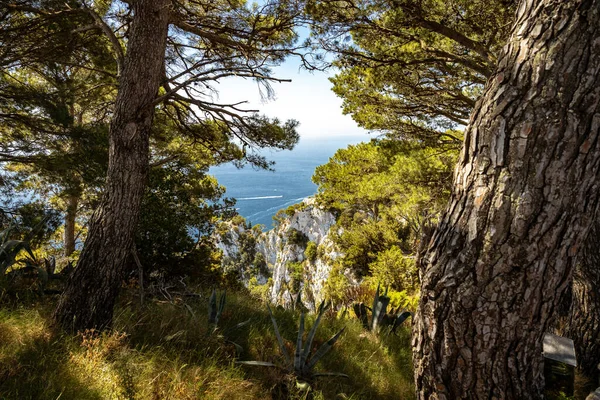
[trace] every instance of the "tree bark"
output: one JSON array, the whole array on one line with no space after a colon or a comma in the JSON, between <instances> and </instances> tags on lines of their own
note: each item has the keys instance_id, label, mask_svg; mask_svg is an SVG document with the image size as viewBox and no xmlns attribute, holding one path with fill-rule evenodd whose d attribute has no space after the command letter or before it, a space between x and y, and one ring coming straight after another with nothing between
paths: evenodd
<instances>
[{"instance_id":1,"label":"tree bark","mask_svg":"<svg viewBox=\"0 0 600 400\"><path fill-rule=\"evenodd\" d=\"M78 204L79 200L79 194L73 194L68 194L67 200L67 204L65 218L63 242L64 240L64 257L69 257L75 250L75 228Z\"/></svg>"},{"instance_id":2,"label":"tree bark","mask_svg":"<svg viewBox=\"0 0 600 400\"><path fill-rule=\"evenodd\" d=\"M575 257L584 242L598 205L600 98L600 0L523 0L519 5L512 34L499 59L499 64L471 116L460 161L456 170L453 196L422 261L421 298L414 324L413 351L417 397L423 399L543 399L543 371L542 342L562 293L569 284Z\"/></svg>"},{"instance_id":3,"label":"tree bark","mask_svg":"<svg viewBox=\"0 0 600 400\"><path fill-rule=\"evenodd\" d=\"M103 329L111 325L114 305L120 286L126 261L132 247L134 230L138 219L140 205L147 178L149 155L149 136L155 109L153 102L157 95L165 56L170 0L138 0L129 2L134 12L119 89L110 128L109 153L109 162L106 187L101 205L95 213L86 242L77 266L54 313L55 320L65 328L70 330Z\"/></svg>"},{"instance_id":4,"label":"tree bark","mask_svg":"<svg viewBox=\"0 0 600 400\"><path fill-rule=\"evenodd\" d=\"M560 334L573 340L575 345L578 367L582 372L592 380L595 389L598 382L598 365L600 361L600 231L600 223L596 222L591 230L582 253L578 258L574 271L571 292L571 300L566 317L562 319L562 325L559 329Z\"/></svg>"}]
</instances>

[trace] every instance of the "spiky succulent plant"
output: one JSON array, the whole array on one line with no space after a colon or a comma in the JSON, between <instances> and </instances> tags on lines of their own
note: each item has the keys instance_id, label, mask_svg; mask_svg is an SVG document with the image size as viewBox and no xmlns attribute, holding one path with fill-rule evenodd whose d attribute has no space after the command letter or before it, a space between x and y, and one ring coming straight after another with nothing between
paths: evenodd
<instances>
[{"instance_id":1,"label":"spiky succulent plant","mask_svg":"<svg viewBox=\"0 0 600 400\"><path fill-rule=\"evenodd\" d=\"M217 293L214 288L209 299L208 310L208 314L209 318L208 319L209 323L217 325L220 318L224 309L226 301L226 290L222 293L217 302Z\"/></svg>"},{"instance_id":2,"label":"spiky succulent plant","mask_svg":"<svg viewBox=\"0 0 600 400\"><path fill-rule=\"evenodd\" d=\"M364 327L374 332L378 332L382 325L386 325L391 326L390 333L395 333L396 329L409 317L413 315L407 311L402 312L398 309L391 309L389 314L387 312L387 308L390 302L390 297L387 296L388 291L387 287L384 293L380 295L380 285L378 284L371 309L363 303L354 304L353 308L356 315L361 320ZM371 319L369 319L367 310L371 311Z\"/></svg>"},{"instance_id":3,"label":"spiky succulent plant","mask_svg":"<svg viewBox=\"0 0 600 400\"><path fill-rule=\"evenodd\" d=\"M254 366L279 367L287 371L295 376L297 382L310 382L315 378L321 376L331 376L344 377L348 378L348 375L336 372L315 372L314 368L319 360L320 360L329 352L344 330L343 328L315 351L311 353L312 345L316 332L324 313L329 306L324 301L319 305L317 317L305 341L303 340L305 325L305 314L301 312L299 326L296 341L295 352L292 359L287 351L282 338L275 318L270 307L268 307L278 344L286 364L282 366L270 362L256 361L239 361L236 363Z\"/></svg>"},{"instance_id":4,"label":"spiky succulent plant","mask_svg":"<svg viewBox=\"0 0 600 400\"><path fill-rule=\"evenodd\" d=\"M32 261L35 258L27 242L28 241L9 239L14 228L9 226L8 228L0 232L0 274L3 276L8 269L20 262L17 258L22 251L25 251Z\"/></svg>"}]
</instances>

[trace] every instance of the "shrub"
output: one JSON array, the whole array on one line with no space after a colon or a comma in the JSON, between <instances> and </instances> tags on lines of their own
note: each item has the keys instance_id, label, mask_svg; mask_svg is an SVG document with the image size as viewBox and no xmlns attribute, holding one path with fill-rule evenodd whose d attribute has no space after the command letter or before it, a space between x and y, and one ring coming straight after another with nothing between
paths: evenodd
<instances>
[{"instance_id":1,"label":"shrub","mask_svg":"<svg viewBox=\"0 0 600 400\"><path fill-rule=\"evenodd\" d=\"M306 247L309 241L307 235L300 231L294 228L290 228L286 234L288 244L296 245L296 246L304 248Z\"/></svg>"},{"instance_id":2,"label":"shrub","mask_svg":"<svg viewBox=\"0 0 600 400\"><path fill-rule=\"evenodd\" d=\"M265 302L269 301L270 297L270 290L273 285L272 277L268 279L267 283L262 285L258 283L258 279L255 277L251 277L248 283L248 289L251 295Z\"/></svg>"},{"instance_id":3,"label":"shrub","mask_svg":"<svg viewBox=\"0 0 600 400\"><path fill-rule=\"evenodd\" d=\"M304 267L302 262L288 262L286 265L288 273L290 274L290 284L292 292L297 293L300 289L300 285L303 280L304 276Z\"/></svg>"},{"instance_id":4,"label":"shrub","mask_svg":"<svg viewBox=\"0 0 600 400\"><path fill-rule=\"evenodd\" d=\"M270 273L269 272L266 261L263 254L259 252L256 252L252 265L253 265L253 269L252 274L255 276L260 274L261 275L266 276Z\"/></svg>"},{"instance_id":5,"label":"shrub","mask_svg":"<svg viewBox=\"0 0 600 400\"><path fill-rule=\"evenodd\" d=\"M325 293L328 298L337 303L341 303L344 299L344 295L349 285L349 280L343 272L343 266L339 262L335 262L333 266L329 276L324 286Z\"/></svg>"},{"instance_id":6,"label":"shrub","mask_svg":"<svg viewBox=\"0 0 600 400\"><path fill-rule=\"evenodd\" d=\"M418 282L418 273L414 257L406 256L398 246L391 246L391 247L377 254L376 260L369 264L370 272L375 281L388 283L394 290L414 290Z\"/></svg>"},{"instance_id":7,"label":"shrub","mask_svg":"<svg viewBox=\"0 0 600 400\"><path fill-rule=\"evenodd\" d=\"M285 213L288 217L292 217L298 212L305 210L308 206L306 203L302 202L300 203L294 204L290 206L285 209Z\"/></svg>"},{"instance_id":8,"label":"shrub","mask_svg":"<svg viewBox=\"0 0 600 400\"><path fill-rule=\"evenodd\" d=\"M242 216L238 214L239 215L235 215L231 220L232 224L236 226L239 226L246 227L246 219Z\"/></svg>"},{"instance_id":9,"label":"shrub","mask_svg":"<svg viewBox=\"0 0 600 400\"><path fill-rule=\"evenodd\" d=\"M317 246L315 242L311 241L309 241L306 247L304 254L305 256L311 263L315 261L317 257Z\"/></svg>"},{"instance_id":10,"label":"shrub","mask_svg":"<svg viewBox=\"0 0 600 400\"><path fill-rule=\"evenodd\" d=\"M287 219L287 215L284 209L282 209L278 211L277 212L272 218L274 220L274 224L276 227L280 225L283 221Z\"/></svg>"}]
</instances>

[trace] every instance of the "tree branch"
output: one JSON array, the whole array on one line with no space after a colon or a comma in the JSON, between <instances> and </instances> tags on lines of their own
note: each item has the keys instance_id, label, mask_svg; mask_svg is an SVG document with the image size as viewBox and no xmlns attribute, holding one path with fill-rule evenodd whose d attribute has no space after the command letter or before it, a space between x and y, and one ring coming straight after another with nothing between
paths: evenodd
<instances>
[{"instance_id":1,"label":"tree branch","mask_svg":"<svg viewBox=\"0 0 600 400\"><path fill-rule=\"evenodd\" d=\"M117 65L117 75L120 76L123 68L124 58L125 57L123 49L118 39L114 33L112 29L92 8L88 7L87 3L83 0L83 7L88 14L93 18L96 23L97 27L102 30L102 31L109 40L114 53L115 53L115 58Z\"/></svg>"}]
</instances>

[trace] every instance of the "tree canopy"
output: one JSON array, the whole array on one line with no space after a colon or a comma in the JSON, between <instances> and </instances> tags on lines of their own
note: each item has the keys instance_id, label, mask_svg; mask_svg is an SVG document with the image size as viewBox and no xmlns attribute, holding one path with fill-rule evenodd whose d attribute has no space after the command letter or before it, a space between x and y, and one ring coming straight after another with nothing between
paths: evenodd
<instances>
[{"instance_id":1,"label":"tree canopy","mask_svg":"<svg viewBox=\"0 0 600 400\"><path fill-rule=\"evenodd\" d=\"M379 139L338 150L328 163L316 168L313 180L318 186L317 202L337 214L337 226L341 229L334 236L334 240L344 255L341 262L358 276L374 276L398 290L414 290L416 281L415 256L423 231L436 223L439 214L449 197L452 169L458 153L450 146L444 151L426 146L415 141L401 141L386 139Z\"/></svg>"},{"instance_id":2,"label":"tree canopy","mask_svg":"<svg viewBox=\"0 0 600 400\"><path fill-rule=\"evenodd\" d=\"M470 113L495 65L498 53L506 40L514 10L514 2L509 0L481 1L454 0L448 1L432 0L330 1L311 0L306 8L315 21L312 30L314 44L334 54L333 65L341 70L332 80L335 93L344 99L344 112L350 114L360 126L385 133L398 138L415 138L432 141L442 140L460 146L462 136L455 131L467 125Z\"/></svg>"}]
</instances>

